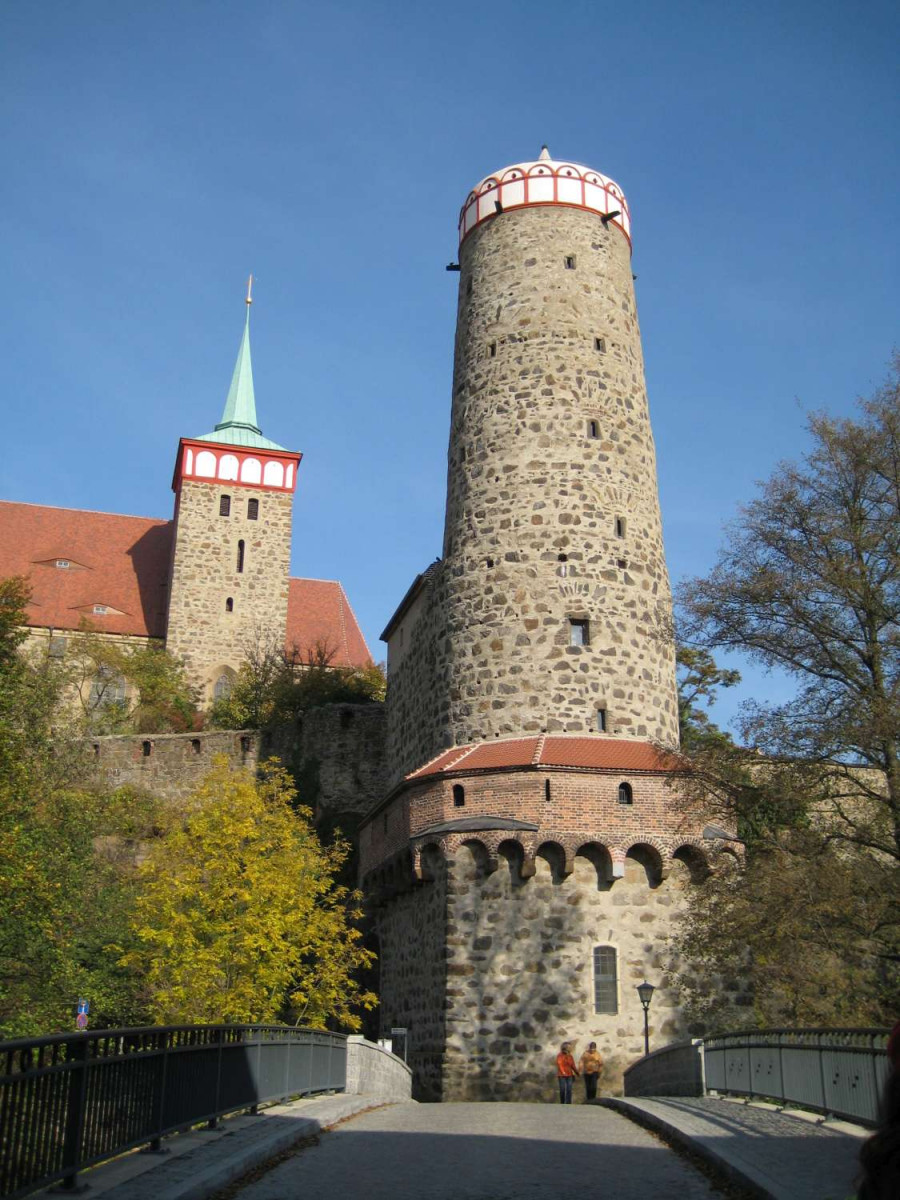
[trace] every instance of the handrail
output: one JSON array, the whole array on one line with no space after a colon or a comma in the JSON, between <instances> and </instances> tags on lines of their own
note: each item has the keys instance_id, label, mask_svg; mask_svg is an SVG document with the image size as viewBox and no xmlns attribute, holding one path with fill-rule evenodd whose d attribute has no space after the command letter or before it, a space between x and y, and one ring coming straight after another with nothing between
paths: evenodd
<instances>
[{"instance_id":1,"label":"handrail","mask_svg":"<svg viewBox=\"0 0 900 1200\"><path fill-rule=\"evenodd\" d=\"M13 1200L60 1180L66 1189L75 1189L78 1171L144 1143L156 1149L162 1136L205 1121L213 1124L223 1114L292 1096L346 1088L346 1035L278 1025L225 1025L150 1026L49 1035L0 1043L0 1195Z\"/></svg>"}]
</instances>

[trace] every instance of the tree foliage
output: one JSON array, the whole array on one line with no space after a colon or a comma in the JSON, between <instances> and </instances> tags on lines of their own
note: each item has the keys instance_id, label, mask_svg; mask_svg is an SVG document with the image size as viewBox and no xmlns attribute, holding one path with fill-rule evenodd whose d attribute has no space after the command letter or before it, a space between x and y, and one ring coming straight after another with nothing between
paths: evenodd
<instances>
[{"instance_id":1,"label":"tree foliage","mask_svg":"<svg viewBox=\"0 0 900 1200\"><path fill-rule=\"evenodd\" d=\"M72 1028L78 996L89 996L95 1023L130 1021L138 1012L133 983L110 945L122 928L134 887L130 856L121 851L156 823L155 805L149 799L133 794L103 794L90 786L78 726L65 699L66 676L57 663L20 653L28 590L22 579L0 581L0 967L0 1036L26 1036Z\"/></svg>"},{"instance_id":2,"label":"tree foliage","mask_svg":"<svg viewBox=\"0 0 900 1200\"><path fill-rule=\"evenodd\" d=\"M80 704L86 729L96 734L158 733L186 731L198 727L197 692L188 682L181 664L162 647L150 644L135 645L105 637L87 626L83 634L74 640L67 662L67 672Z\"/></svg>"},{"instance_id":3,"label":"tree foliage","mask_svg":"<svg viewBox=\"0 0 900 1200\"><path fill-rule=\"evenodd\" d=\"M332 665L336 652L321 642L303 654L296 647L289 654L277 645L262 641L249 647L229 695L214 702L209 714L210 724L220 728L262 728L292 720L307 709L340 703L360 704L384 700L386 684L383 669L373 664L363 667L337 667Z\"/></svg>"},{"instance_id":4,"label":"tree foliage","mask_svg":"<svg viewBox=\"0 0 900 1200\"><path fill-rule=\"evenodd\" d=\"M895 374L853 421L814 415L809 420L812 448L801 462L782 464L734 524L713 572L681 588L682 632L695 643L681 664L703 696L704 680L716 681L711 649L743 652L767 668L780 668L798 684L793 699L779 705L745 704L739 729L743 745L697 724L694 697L688 692L686 751L692 770L683 787L685 805L722 825L744 842L745 870L718 870L703 889L694 889L675 943L683 958L675 972L690 1012L708 1017L729 1008L725 981L743 976L753 987L756 1020L765 1023L833 1023L885 1021L900 997L900 785L897 758L900 716L900 387Z\"/></svg>"},{"instance_id":5,"label":"tree foliage","mask_svg":"<svg viewBox=\"0 0 900 1200\"><path fill-rule=\"evenodd\" d=\"M257 781L242 770L232 770L223 757L193 795L183 826L152 846L140 871L140 884L132 930L137 945L122 960L144 979L147 1005L158 1022L261 1022L286 1019L322 1028L330 1020L351 1031L359 1026L358 1008L372 1008L376 998L357 984L355 974L372 960L356 927L358 896L333 882L348 849L340 840L324 848L317 839L308 810L296 805L296 794L285 771L269 764Z\"/></svg>"}]
</instances>

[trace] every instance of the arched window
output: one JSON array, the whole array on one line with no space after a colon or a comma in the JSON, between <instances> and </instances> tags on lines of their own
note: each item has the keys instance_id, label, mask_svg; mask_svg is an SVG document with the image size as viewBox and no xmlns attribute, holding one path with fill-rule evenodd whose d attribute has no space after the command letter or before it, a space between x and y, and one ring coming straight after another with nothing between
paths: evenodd
<instances>
[{"instance_id":1,"label":"arched window","mask_svg":"<svg viewBox=\"0 0 900 1200\"><path fill-rule=\"evenodd\" d=\"M594 1013L616 1014L618 1010L617 959L616 948L608 945L594 946L593 957L594 983Z\"/></svg>"},{"instance_id":2,"label":"arched window","mask_svg":"<svg viewBox=\"0 0 900 1200\"><path fill-rule=\"evenodd\" d=\"M595 439L600 436L599 425L599 421L591 419L587 423L587 436L590 438Z\"/></svg>"},{"instance_id":3,"label":"arched window","mask_svg":"<svg viewBox=\"0 0 900 1200\"><path fill-rule=\"evenodd\" d=\"M626 782L621 782L618 788L618 803L624 805L629 805L633 804L633 793L631 785Z\"/></svg>"},{"instance_id":4,"label":"arched window","mask_svg":"<svg viewBox=\"0 0 900 1200\"><path fill-rule=\"evenodd\" d=\"M221 674L217 679L214 686L213 695L215 700L225 699L230 695L233 687L233 678L231 674L226 671Z\"/></svg>"},{"instance_id":5,"label":"arched window","mask_svg":"<svg viewBox=\"0 0 900 1200\"><path fill-rule=\"evenodd\" d=\"M465 790L463 786L459 784L453 785L452 793L454 806L461 807L465 805Z\"/></svg>"},{"instance_id":6,"label":"arched window","mask_svg":"<svg viewBox=\"0 0 900 1200\"><path fill-rule=\"evenodd\" d=\"M242 573L244 569L245 547L245 543L243 539L238 540L237 553L237 559L236 568L238 573Z\"/></svg>"},{"instance_id":7,"label":"arched window","mask_svg":"<svg viewBox=\"0 0 900 1200\"><path fill-rule=\"evenodd\" d=\"M234 608L234 602L232 597L227 597L225 605L225 609L226 613L232 613Z\"/></svg>"}]
</instances>

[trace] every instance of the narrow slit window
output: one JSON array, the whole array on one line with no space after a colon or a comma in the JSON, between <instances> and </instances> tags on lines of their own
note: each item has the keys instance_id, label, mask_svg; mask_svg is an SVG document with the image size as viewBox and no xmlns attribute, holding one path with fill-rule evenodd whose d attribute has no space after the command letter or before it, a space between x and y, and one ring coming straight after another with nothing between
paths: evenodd
<instances>
[{"instance_id":1,"label":"narrow slit window","mask_svg":"<svg viewBox=\"0 0 900 1200\"><path fill-rule=\"evenodd\" d=\"M617 979L617 953L614 946L595 946L593 953L594 983L594 1013L616 1014L618 1010Z\"/></svg>"},{"instance_id":2,"label":"narrow slit window","mask_svg":"<svg viewBox=\"0 0 900 1200\"><path fill-rule=\"evenodd\" d=\"M248 500L247 511L247 520L257 520L259 513L259 500L254 498Z\"/></svg>"},{"instance_id":3,"label":"narrow slit window","mask_svg":"<svg viewBox=\"0 0 900 1200\"><path fill-rule=\"evenodd\" d=\"M600 437L599 422L596 420L589 420L587 424L587 434L589 438L596 439Z\"/></svg>"},{"instance_id":4,"label":"narrow slit window","mask_svg":"<svg viewBox=\"0 0 900 1200\"><path fill-rule=\"evenodd\" d=\"M568 270L574 270L576 266L576 259L575 255L567 255L564 260L565 264L565 268Z\"/></svg>"},{"instance_id":5,"label":"narrow slit window","mask_svg":"<svg viewBox=\"0 0 900 1200\"><path fill-rule=\"evenodd\" d=\"M152 752L152 743L149 741L143 741L142 746L142 753L143 757L149 757Z\"/></svg>"},{"instance_id":6,"label":"narrow slit window","mask_svg":"<svg viewBox=\"0 0 900 1200\"><path fill-rule=\"evenodd\" d=\"M453 801L455 807L463 807L465 804L465 790L463 786L459 784L455 784L452 789Z\"/></svg>"},{"instance_id":7,"label":"narrow slit window","mask_svg":"<svg viewBox=\"0 0 900 1200\"><path fill-rule=\"evenodd\" d=\"M602 353L606 353L606 339L598 336L594 340L594 347L597 352Z\"/></svg>"},{"instance_id":8,"label":"narrow slit window","mask_svg":"<svg viewBox=\"0 0 900 1200\"><path fill-rule=\"evenodd\" d=\"M570 619L569 624L569 646L586 646L590 644L590 636L589 621L586 619Z\"/></svg>"},{"instance_id":9,"label":"narrow slit window","mask_svg":"<svg viewBox=\"0 0 900 1200\"><path fill-rule=\"evenodd\" d=\"M626 530L626 522L624 517L618 516L615 519L615 530L617 538L624 538Z\"/></svg>"},{"instance_id":10,"label":"narrow slit window","mask_svg":"<svg viewBox=\"0 0 900 1200\"><path fill-rule=\"evenodd\" d=\"M488 356L495 359L497 351L497 342L490 342L488 349Z\"/></svg>"},{"instance_id":11,"label":"narrow slit window","mask_svg":"<svg viewBox=\"0 0 900 1200\"><path fill-rule=\"evenodd\" d=\"M225 611L228 613L232 613L234 608L234 602L232 597L227 597L225 605Z\"/></svg>"},{"instance_id":12,"label":"narrow slit window","mask_svg":"<svg viewBox=\"0 0 900 1200\"><path fill-rule=\"evenodd\" d=\"M601 707L597 709L597 718L596 723L597 731L601 733L607 733L607 711L605 707Z\"/></svg>"},{"instance_id":13,"label":"narrow slit window","mask_svg":"<svg viewBox=\"0 0 900 1200\"><path fill-rule=\"evenodd\" d=\"M544 795L545 801L549 803L551 800L551 782L549 778L545 780L544 791Z\"/></svg>"},{"instance_id":14,"label":"narrow slit window","mask_svg":"<svg viewBox=\"0 0 900 1200\"><path fill-rule=\"evenodd\" d=\"M633 805L633 791L631 785L626 782L621 782L618 788L618 803L622 805Z\"/></svg>"},{"instance_id":15,"label":"narrow slit window","mask_svg":"<svg viewBox=\"0 0 900 1200\"><path fill-rule=\"evenodd\" d=\"M245 551L245 543L243 539L239 539L237 547L237 559L236 568L238 573L242 573L244 569Z\"/></svg>"},{"instance_id":16,"label":"narrow slit window","mask_svg":"<svg viewBox=\"0 0 900 1200\"><path fill-rule=\"evenodd\" d=\"M219 510L219 515L226 517L230 515L231 501L230 495L223 495L220 497Z\"/></svg>"}]
</instances>

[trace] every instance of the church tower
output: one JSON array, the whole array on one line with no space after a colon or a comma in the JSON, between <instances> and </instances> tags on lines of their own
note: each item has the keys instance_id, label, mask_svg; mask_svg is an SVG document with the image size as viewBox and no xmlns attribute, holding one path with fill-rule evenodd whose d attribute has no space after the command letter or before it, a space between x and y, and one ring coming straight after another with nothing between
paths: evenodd
<instances>
[{"instance_id":1,"label":"church tower","mask_svg":"<svg viewBox=\"0 0 900 1200\"><path fill-rule=\"evenodd\" d=\"M213 431L198 438L181 438L172 485L176 496L166 639L166 649L185 661L191 678L205 682L206 700L227 687L236 667L247 657L248 648L261 644L283 647L287 622L293 499L300 456L263 436L257 420L249 340L251 293L248 285L246 322L223 415Z\"/></svg>"},{"instance_id":2,"label":"church tower","mask_svg":"<svg viewBox=\"0 0 900 1200\"><path fill-rule=\"evenodd\" d=\"M612 1087L629 1061L642 1052L642 1010L635 986L645 978L657 985L652 1030L670 1040L682 1032L674 997L663 988L664 943L683 888L704 877L707 850L699 829L686 824L676 805L678 724L670 590L663 548L655 463L631 266L631 217L622 188L593 169L552 158L545 147L539 158L489 175L469 193L460 215L459 291L443 556L417 577L382 635L388 644L388 757L391 790L361 829L361 870L379 941L382 1025L405 1027L420 1098L550 1099L553 1056L562 1040L598 1041Z\"/></svg>"}]
</instances>

